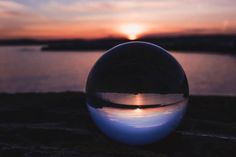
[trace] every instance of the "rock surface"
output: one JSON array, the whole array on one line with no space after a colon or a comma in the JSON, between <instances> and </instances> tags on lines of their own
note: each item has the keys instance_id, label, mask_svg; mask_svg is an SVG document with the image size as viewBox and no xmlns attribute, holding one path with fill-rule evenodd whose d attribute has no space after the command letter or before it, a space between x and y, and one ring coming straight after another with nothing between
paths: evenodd
<instances>
[{"instance_id":1,"label":"rock surface","mask_svg":"<svg viewBox=\"0 0 236 157\"><path fill-rule=\"evenodd\" d=\"M101 133L96 127L90 118L85 103L85 93L67 92L65 93L36 93L14 94L0 94L0 156L3 157L7 156L12 157L22 156L25 157L76 157L81 156L87 157L91 156L95 157L106 157L110 156L121 157L135 157L139 156L144 157L150 157L154 156L161 157L196 157L200 156L205 157L224 157L231 156L236 153L236 97L198 96L191 96L187 112L181 124L176 131L164 140L160 142L144 146L132 146L126 145L113 141Z\"/></svg>"}]
</instances>

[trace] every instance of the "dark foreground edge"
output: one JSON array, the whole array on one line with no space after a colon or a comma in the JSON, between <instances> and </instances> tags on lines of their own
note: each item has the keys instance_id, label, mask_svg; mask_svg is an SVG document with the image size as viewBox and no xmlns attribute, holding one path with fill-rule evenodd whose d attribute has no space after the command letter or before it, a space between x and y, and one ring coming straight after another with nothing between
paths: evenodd
<instances>
[{"instance_id":1,"label":"dark foreground edge","mask_svg":"<svg viewBox=\"0 0 236 157\"><path fill-rule=\"evenodd\" d=\"M101 133L95 126L88 114L85 102L85 94L77 92L67 92L63 93L36 93L14 94L0 94L0 156L24 156L29 157L48 156L52 157L57 156L63 157L94 156L108 157L109 156L120 156L124 157L137 156L150 157L154 156L161 157L175 157L179 156L183 157L188 156L196 157L200 156L205 157L224 157L231 156L236 153L236 97L218 96L191 96L187 112L181 124L176 131L163 141L146 146L138 146L140 147L125 145L112 141Z\"/></svg>"}]
</instances>

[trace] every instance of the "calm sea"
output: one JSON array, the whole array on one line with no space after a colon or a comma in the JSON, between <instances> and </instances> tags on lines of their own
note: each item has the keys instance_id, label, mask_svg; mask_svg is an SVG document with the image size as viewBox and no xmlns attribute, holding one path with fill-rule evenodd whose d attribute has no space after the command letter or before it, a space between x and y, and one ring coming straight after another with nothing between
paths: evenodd
<instances>
[{"instance_id":1,"label":"calm sea","mask_svg":"<svg viewBox=\"0 0 236 157\"><path fill-rule=\"evenodd\" d=\"M70 91L84 91L87 77L92 66L103 53L95 51L81 53L75 52L41 52L39 46L17 46L15 47L0 47L0 92L6 92L10 93L21 92L29 92ZM187 75L190 88L190 94L207 95L236 95L236 55L220 54L194 53L178 52L172 52L173 56L178 60L183 67Z\"/></svg>"}]
</instances>

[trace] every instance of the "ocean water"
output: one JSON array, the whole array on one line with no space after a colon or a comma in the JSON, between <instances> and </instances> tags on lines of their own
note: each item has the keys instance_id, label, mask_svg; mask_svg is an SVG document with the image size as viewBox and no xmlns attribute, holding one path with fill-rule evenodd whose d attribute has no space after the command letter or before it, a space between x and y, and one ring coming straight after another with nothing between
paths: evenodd
<instances>
[{"instance_id":1,"label":"ocean water","mask_svg":"<svg viewBox=\"0 0 236 157\"><path fill-rule=\"evenodd\" d=\"M47 92L54 91L58 92L63 91L85 91L85 86L87 77L90 70L99 57L104 53L99 51L73 52L41 52L39 46L15 46L13 47L0 47L0 92L16 93L21 92ZM179 52L171 52L172 55L179 61L186 73L189 83L190 95L236 95L236 55L207 53L202 53L193 52L195 53Z\"/></svg>"}]
</instances>

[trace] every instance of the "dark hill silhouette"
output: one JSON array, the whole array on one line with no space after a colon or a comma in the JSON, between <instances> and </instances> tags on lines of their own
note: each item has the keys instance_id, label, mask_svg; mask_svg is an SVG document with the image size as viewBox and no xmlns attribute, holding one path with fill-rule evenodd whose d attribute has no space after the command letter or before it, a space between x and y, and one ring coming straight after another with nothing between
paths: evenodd
<instances>
[{"instance_id":1,"label":"dark hill silhouette","mask_svg":"<svg viewBox=\"0 0 236 157\"><path fill-rule=\"evenodd\" d=\"M145 36L137 40L139 40L154 43L168 50L194 51L210 52L214 52L235 53L236 51L236 35L235 34L231 35L188 35L180 36L182 35L176 36L178 35L172 36ZM81 39L63 39L47 40L25 39L18 39L0 40L0 47L5 45L9 46L18 45L44 45L42 48L43 51L73 51L106 50L118 44L129 41L129 40L121 38L103 38L99 39L93 39L89 40Z\"/></svg>"},{"instance_id":2,"label":"dark hill silhouette","mask_svg":"<svg viewBox=\"0 0 236 157\"><path fill-rule=\"evenodd\" d=\"M188 36L179 36L159 37L155 37L147 36L139 39L139 40L144 41L150 42L158 45L168 50L194 51L216 52L220 52L235 53L236 51L236 35L197 35L199 36L194 35ZM63 42L56 42L48 45L42 48L43 51L66 51L70 50L74 51L85 50L106 50L111 48L114 46L124 42L125 42L129 41L125 39L116 39L112 38L114 39L109 39L87 40L67 40Z\"/></svg>"}]
</instances>

